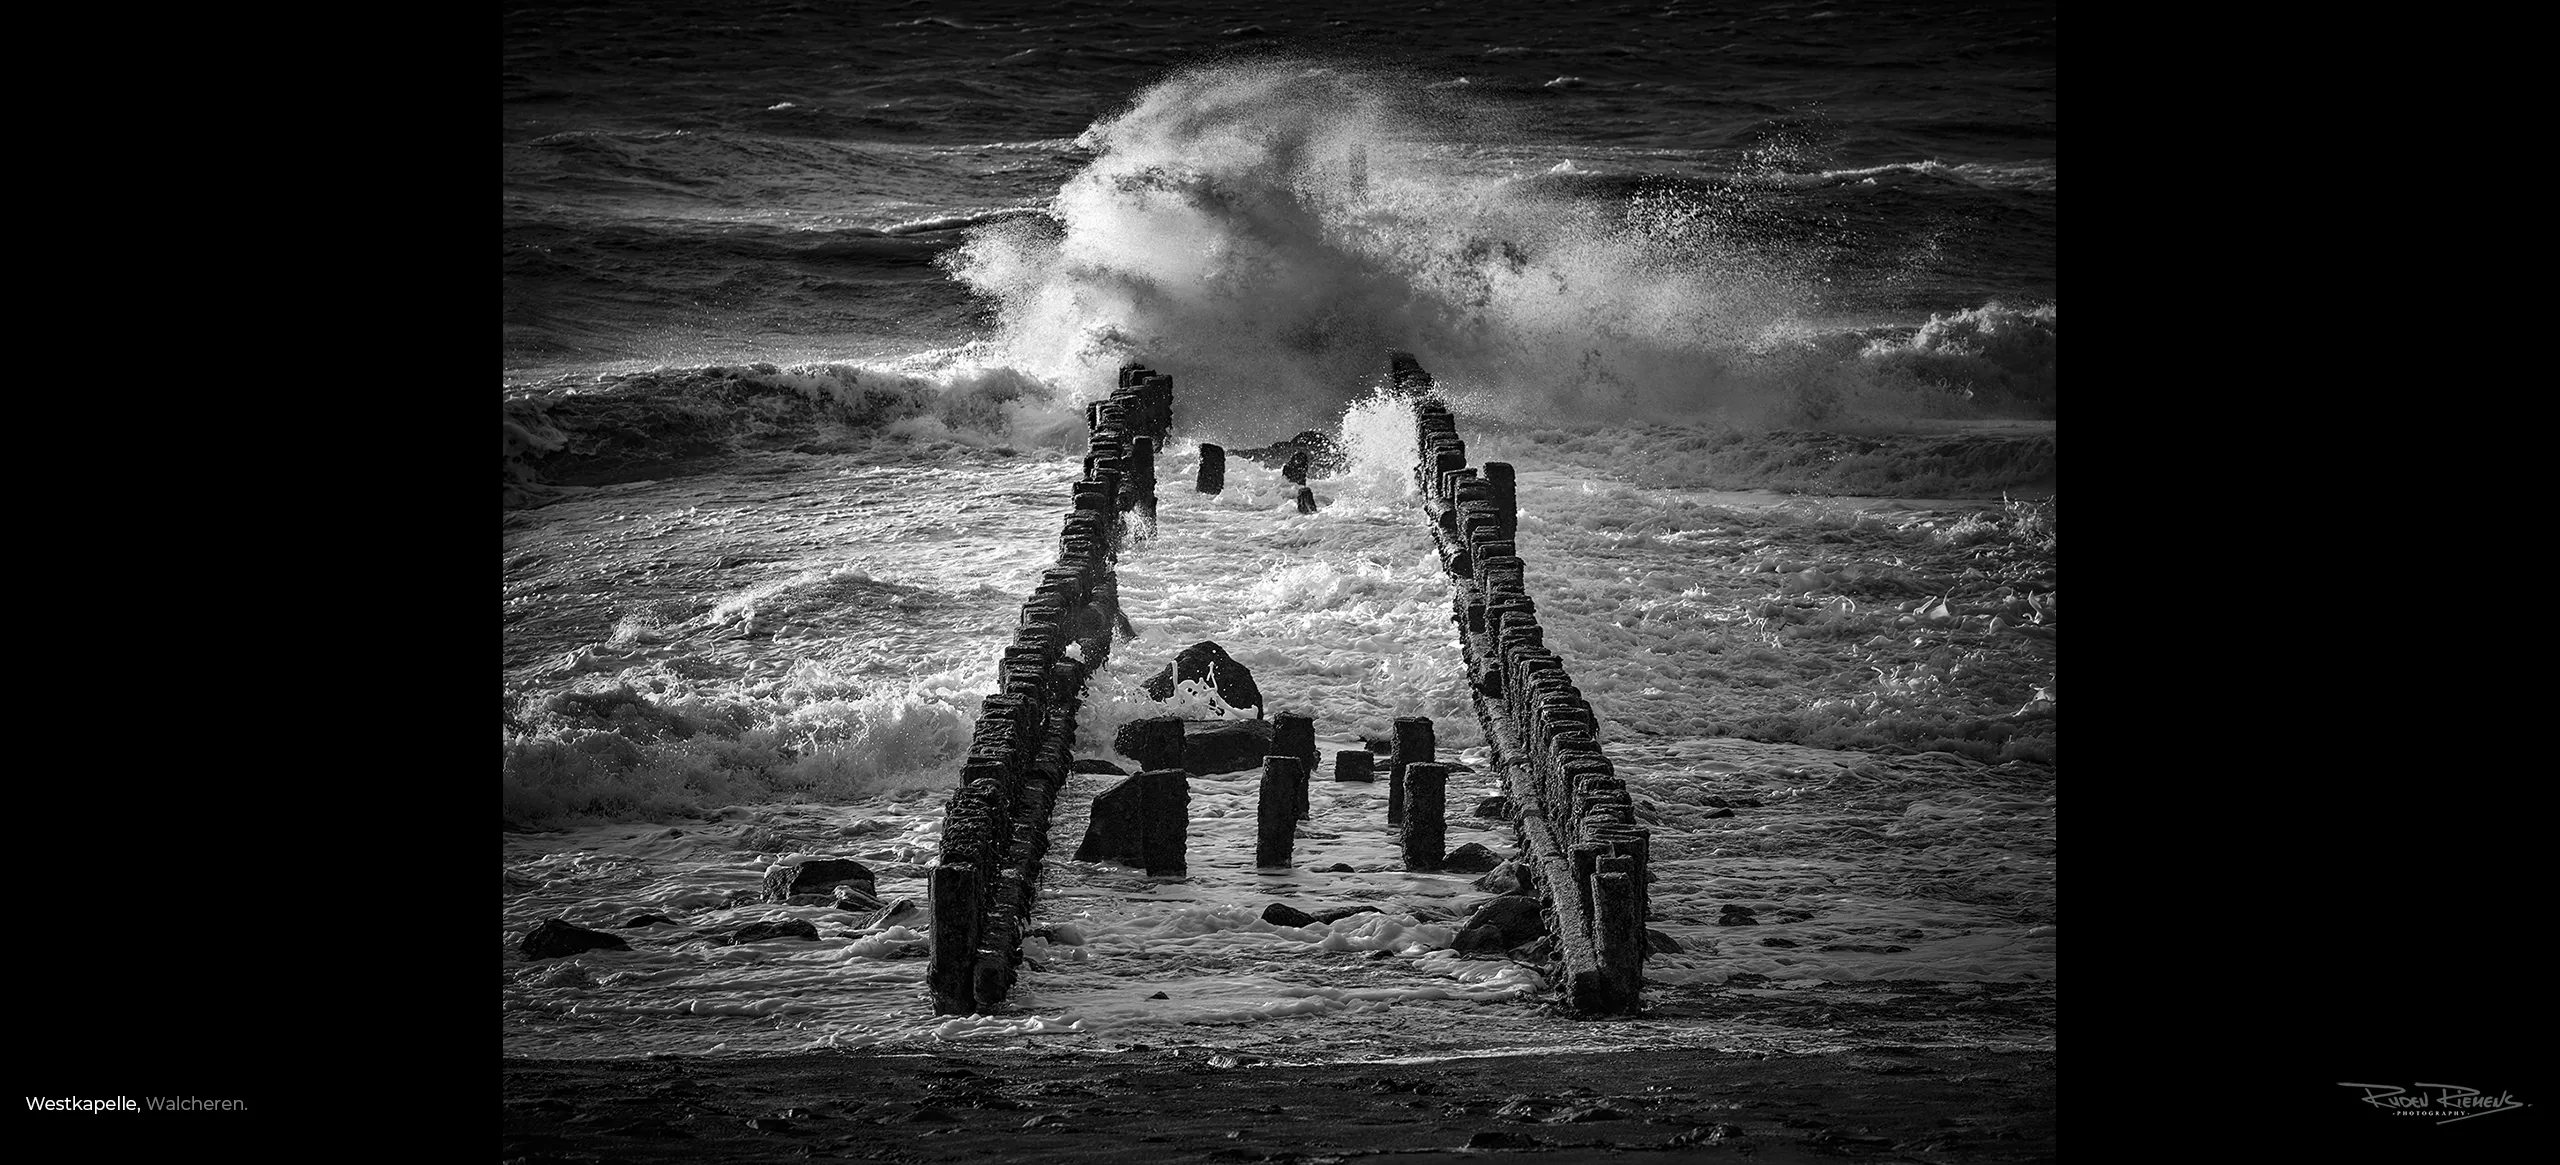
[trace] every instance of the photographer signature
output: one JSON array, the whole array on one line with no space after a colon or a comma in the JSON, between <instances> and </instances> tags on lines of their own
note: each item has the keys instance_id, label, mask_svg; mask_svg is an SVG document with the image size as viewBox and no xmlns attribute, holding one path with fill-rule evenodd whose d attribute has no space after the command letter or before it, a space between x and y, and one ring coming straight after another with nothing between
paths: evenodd
<instances>
[{"instance_id":1,"label":"photographer signature","mask_svg":"<svg viewBox=\"0 0 2560 1165\"><path fill-rule=\"evenodd\" d=\"M2491 1096L2469 1087L2419 1082L2413 1084L2415 1091L2392 1085L2340 1082L2341 1086L2364 1089L2363 1102L2403 1116L2436 1116L2444 1118L2437 1123L2446 1123L2528 1106L2505 1092Z\"/></svg>"}]
</instances>

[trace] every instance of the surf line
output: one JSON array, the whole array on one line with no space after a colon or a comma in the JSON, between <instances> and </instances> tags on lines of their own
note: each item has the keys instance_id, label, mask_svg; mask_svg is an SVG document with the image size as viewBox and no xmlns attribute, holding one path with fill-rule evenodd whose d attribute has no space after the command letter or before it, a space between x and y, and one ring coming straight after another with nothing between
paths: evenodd
<instances>
[{"instance_id":1,"label":"surf line","mask_svg":"<svg viewBox=\"0 0 2560 1165\"><path fill-rule=\"evenodd\" d=\"M1536 889L1550 914L1567 1006L1584 1014L1633 1014L1639 1011L1648 906L1650 831L1637 824L1627 789L1600 748L1595 714L1570 679L1560 655L1545 646L1516 547L1517 513L1514 466L1496 461L1471 469L1453 417L1430 376L1408 351L1389 351L1389 393L1408 402L1415 421L1415 478L1444 571L1452 585L1453 618L1459 629L1472 700L1503 783Z\"/></svg>"},{"instance_id":2,"label":"surf line","mask_svg":"<svg viewBox=\"0 0 2560 1165\"><path fill-rule=\"evenodd\" d=\"M1156 508L1155 452L1172 426L1172 378L1133 364L1121 370L1117 389L1089 410L1089 450L1061 536L1057 565L1047 569L1022 609L1014 641L1001 652L1000 692L985 696L956 788L947 802L940 854L930 876L933 939L926 983L935 1014L992 1014L1015 982L1021 938L1049 842L1050 813L1070 771L1076 722L1087 676L1106 665L1115 636L1133 636L1119 602L1115 564L1130 535L1153 533Z\"/></svg>"}]
</instances>

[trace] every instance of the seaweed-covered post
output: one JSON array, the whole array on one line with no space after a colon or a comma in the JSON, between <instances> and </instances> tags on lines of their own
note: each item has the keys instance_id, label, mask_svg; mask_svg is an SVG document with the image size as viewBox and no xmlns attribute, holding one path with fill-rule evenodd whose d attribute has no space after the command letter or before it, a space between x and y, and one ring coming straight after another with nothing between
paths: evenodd
<instances>
[{"instance_id":1,"label":"seaweed-covered post","mask_svg":"<svg viewBox=\"0 0 2560 1165\"><path fill-rule=\"evenodd\" d=\"M1201 460L1195 486L1197 492L1214 495L1222 492L1225 478L1225 452L1221 445L1204 443L1199 446Z\"/></svg>"},{"instance_id":2,"label":"seaweed-covered post","mask_svg":"<svg viewBox=\"0 0 2560 1165\"><path fill-rule=\"evenodd\" d=\"M1408 766L1405 771L1404 793L1407 804L1400 830L1404 860L1408 870L1425 871L1438 869L1445 859L1445 782L1449 767L1443 764L1424 762Z\"/></svg>"},{"instance_id":3,"label":"seaweed-covered post","mask_svg":"<svg viewBox=\"0 0 2560 1165\"><path fill-rule=\"evenodd\" d=\"M1416 762L1429 762L1435 758L1435 744L1432 723L1427 717L1399 717L1394 721L1395 749L1389 769L1389 825L1401 825L1404 820L1404 788L1409 765Z\"/></svg>"},{"instance_id":4,"label":"seaweed-covered post","mask_svg":"<svg viewBox=\"0 0 2560 1165\"><path fill-rule=\"evenodd\" d=\"M1289 865L1299 800L1306 781L1306 765L1296 756L1270 755L1264 758L1258 803L1256 865L1260 867L1284 867Z\"/></svg>"},{"instance_id":5,"label":"seaweed-covered post","mask_svg":"<svg viewBox=\"0 0 2560 1165\"><path fill-rule=\"evenodd\" d=\"M1335 782L1369 782L1374 780L1373 762L1374 754L1365 750L1345 750L1335 753Z\"/></svg>"}]
</instances>

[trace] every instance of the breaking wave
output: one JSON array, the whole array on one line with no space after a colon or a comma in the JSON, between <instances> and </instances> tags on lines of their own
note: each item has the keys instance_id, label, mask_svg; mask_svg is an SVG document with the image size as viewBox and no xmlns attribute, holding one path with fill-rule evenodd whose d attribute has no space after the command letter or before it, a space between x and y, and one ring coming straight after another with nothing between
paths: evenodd
<instances>
[{"instance_id":1,"label":"breaking wave","mask_svg":"<svg viewBox=\"0 0 2560 1165\"><path fill-rule=\"evenodd\" d=\"M889 441L916 444L920 455L969 446L1007 450L1018 444L1067 446L1081 439L1081 428L1046 383L966 347L925 353L889 364L835 363L674 368L564 381L510 394L504 399L502 476L505 508L541 503L582 487L665 475L688 460L774 447L829 453Z\"/></svg>"},{"instance_id":2,"label":"breaking wave","mask_svg":"<svg viewBox=\"0 0 2560 1165\"><path fill-rule=\"evenodd\" d=\"M996 348L1011 365L1082 397L1107 392L1118 364L1134 359L1175 375L1202 435L1282 433L1332 421L1380 375L1386 347L1411 349L1452 393L1483 412L1586 418L1721 414L1732 421L1821 421L1874 395L1925 393L1984 404L2051 389L2052 305L2020 310L1988 306L1913 329L1819 322L1813 268L1744 206L1745 193L1692 182L1623 182L1591 188L1485 161L1491 151L1448 144L1502 139L1500 115L1459 93L1381 72L1290 61L1197 68L1171 77L1081 137L1094 159L1059 191L1050 214L985 223L939 262L999 306ZM2042 377L1966 345L2019 327L2042 328Z\"/></svg>"}]
</instances>

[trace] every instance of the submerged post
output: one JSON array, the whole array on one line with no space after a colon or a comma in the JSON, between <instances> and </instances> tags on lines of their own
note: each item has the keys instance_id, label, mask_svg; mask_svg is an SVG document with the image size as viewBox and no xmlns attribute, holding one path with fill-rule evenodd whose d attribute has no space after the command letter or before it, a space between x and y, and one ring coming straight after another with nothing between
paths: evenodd
<instances>
[{"instance_id":1,"label":"submerged post","mask_svg":"<svg viewBox=\"0 0 2560 1165\"><path fill-rule=\"evenodd\" d=\"M1373 764L1374 754L1364 750L1345 750L1335 753L1335 782L1369 782L1374 780Z\"/></svg>"}]
</instances>

